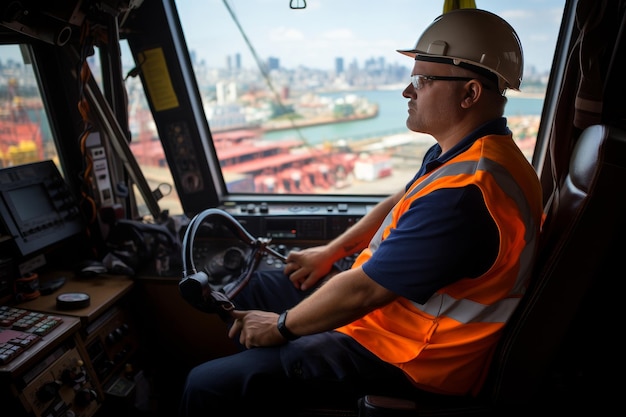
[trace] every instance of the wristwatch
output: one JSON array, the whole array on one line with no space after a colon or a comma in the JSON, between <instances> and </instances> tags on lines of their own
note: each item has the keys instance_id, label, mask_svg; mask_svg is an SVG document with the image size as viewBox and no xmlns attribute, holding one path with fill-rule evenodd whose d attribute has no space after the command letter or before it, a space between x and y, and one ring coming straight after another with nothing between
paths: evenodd
<instances>
[{"instance_id":1,"label":"wristwatch","mask_svg":"<svg viewBox=\"0 0 626 417\"><path fill-rule=\"evenodd\" d=\"M277 326L278 330L281 334L286 340L291 341L298 339L300 336L293 334L286 326L286 319L288 311L287 309L280 314L278 319Z\"/></svg>"}]
</instances>

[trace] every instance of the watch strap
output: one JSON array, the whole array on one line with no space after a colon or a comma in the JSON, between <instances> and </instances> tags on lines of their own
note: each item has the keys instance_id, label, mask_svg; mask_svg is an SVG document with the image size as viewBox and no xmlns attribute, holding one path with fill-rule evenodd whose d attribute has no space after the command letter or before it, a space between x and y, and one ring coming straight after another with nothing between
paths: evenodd
<instances>
[{"instance_id":1,"label":"watch strap","mask_svg":"<svg viewBox=\"0 0 626 417\"><path fill-rule=\"evenodd\" d=\"M289 341L295 340L299 338L301 336L298 336L292 333L286 326L286 319L288 311L287 309L280 314L278 319L277 326L278 330L285 339Z\"/></svg>"}]
</instances>

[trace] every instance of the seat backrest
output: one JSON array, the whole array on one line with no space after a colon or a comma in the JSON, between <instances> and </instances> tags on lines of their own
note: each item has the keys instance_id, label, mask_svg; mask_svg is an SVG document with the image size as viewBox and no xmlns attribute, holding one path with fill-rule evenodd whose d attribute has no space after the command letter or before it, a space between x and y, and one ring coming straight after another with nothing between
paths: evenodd
<instances>
[{"instance_id":1,"label":"seat backrest","mask_svg":"<svg viewBox=\"0 0 626 417\"><path fill-rule=\"evenodd\" d=\"M601 280L611 250L616 245L624 246L621 234L626 217L626 131L605 125L595 125L587 128L581 133L570 158L569 171L562 185L557 188L543 228L540 248L533 278L528 290L506 328L497 350L483 394L490 396L490 402L502 406L524 404L541 394L536 390L546 376L551 362L566 348L563 342L567 332L579 325L577 314L583 306L588 306L588 294L594 286L605 285ZM588 332L581 328L582 335Z\"/></svg>"}]
</instances>

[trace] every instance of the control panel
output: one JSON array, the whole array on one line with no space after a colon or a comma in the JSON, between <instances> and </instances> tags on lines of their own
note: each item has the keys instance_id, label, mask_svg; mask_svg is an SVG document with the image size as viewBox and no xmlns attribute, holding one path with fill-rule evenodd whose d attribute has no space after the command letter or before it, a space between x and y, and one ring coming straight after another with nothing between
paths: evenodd
<instances>
[{"instance_id":1,"label":"control panel","mask_svg":"<svg viewBox=\"0 0 626 417\"><path fill-rule=\"evenodd\" d=\"M376 203L306 203L300 204L254 203L234 204L223 204L220 209L228 213L253 237L266 239L266 243L270 249L262 258L258 270L282 270L285 266L285 257L292 251L323 244L335 238L351 227L373 208ZM230 227L225 227L218 222L213 225L209 220L204 228L198 228L194 237L192 250L193 266L196 270L204 270L215 279L219 276L229 277L236 271L243 267L243 263L250 251L249 245L238 237ZM335 267L341 270L349 269L354 261L354 256L348 256L336 263Z\"/></svg>"},{"instance_id":2,"label":"control panel","mask_svg":"<svg viewBox=\"0 0 626 417\"><path fill-rule=\"evenodd\" d=\"M99 408L100 399L94 373L91 369L89 359L81 348L77 333L81 323L78 318L62 315L44 313L11 306L0 306L0 373L2 385L0 389L0 403L4 414L14 416L42 417L93 416Z\"/></svg>"},{"instance_id":3,"label":"control panel","mask_svg":"<svg viewBox=\"0 0 626 417\"><path fill-rule=\"evenodd\" d=\"M4 365L8 364L24 353L32 346L41 341L41 338L49 333L61 324L64 320L60 316L50 315L44 313L29 311L24 309L5 306L0 306L0 365Z\"/></svg>"},{"instance_id":4,"label":"control panel","mask_svg":"<svg viewBox=\"0 0 626 417\"><path fill-rule=\"evenodd\" d=\"M48 365L46 369L36 375L32 380L28 379L30 374L19 380L15 389L20 392L19 396L26 409L36 417L94 416L100 405L96 389L86 367L86 360L81 355L76 347L63 346L58 349L43 363ZM18 386L23 384L23 388Z\"/></svg>"},{"instance_id":5,"label":"control panel","mask_svg":"<svg viewBox=\"0 0 626 417\"><path fill-rule=\"evenodd\" d=\"M15 306L0 306L0 339L7 351L0 357L5 364L0 363L0 404L9 404L9 415L17 417L92 417L107 404L109 382L119 377L134 360L139 346L139 337L130 315L129 301L126 297L132 288L134 282L125 276L106 275L85 280L70 275L63 287L68 294L90 294L90 304L75 307L60 308L54 301L59 295L43 295ZM46 282L65 275L66 271L53 271L44 278ZM10 390L4 389L5 385L11 386Z\"/></svg>"},{"instance_id":6,"label":"control panel","mask_svg":"<svg viewBox=\"0 0 626 417\"><path fill-rule=\"evenodd\" d=\"M95 190L101 208L102 207L111 207L115 202L111 182L111 176L109 171L105 148L102 146L95 146L88 148L93 162L93 171ZM93 133L90 135L98 135L97 141L99 142L99 134Z\"/></svg>"},{"instance_id":7,"label":"control panel","mask_svg":"<svg viewBox=\"0 0 626 417\"><path fill-rule=\"evenodd\" d=\"M121 306L114 306L86 328L85 335L85 346L99 382L103 386L107 384L113 375L117 375L124 367L138 348L138 335L127 310Z\"/></svg>"},{"instance_id":8,"label":"control panel","mask_svg":"<svg viewBox=\"0 0 626 417\"><path fill-rule=\"evenodd\" d=\"M254 236L271 238L275 240L282 240L293 241L300 240L327 241L334 238L353 225L369 211L375 204L355 203L313 203L291 204L246 203L240 204L225 205L221 208L233 216Z\"/></svg>"}]
</instances>

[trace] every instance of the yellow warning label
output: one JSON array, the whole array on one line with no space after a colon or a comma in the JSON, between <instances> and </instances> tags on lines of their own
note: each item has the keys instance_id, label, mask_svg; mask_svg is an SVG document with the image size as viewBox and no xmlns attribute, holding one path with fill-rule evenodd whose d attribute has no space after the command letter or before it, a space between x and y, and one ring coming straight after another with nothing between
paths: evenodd
<instances>
[{"instance_id":1,"label":"yellow warning label","mask_svg":"<svg viewBox=\"0 0 626 417\"><path fill-rule=\"evenodd\" d=\"M142 52L143 57L143 61L140 65L147 85L148 93L152 99L153 105L156 111L161 111L179 107L179 102L173 87L162 48L154 48Z\"/></svg>"}]
</instances>

